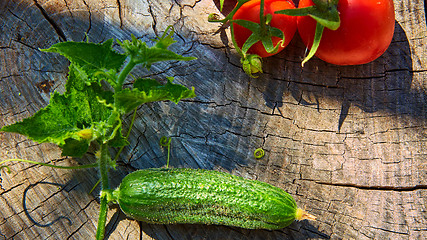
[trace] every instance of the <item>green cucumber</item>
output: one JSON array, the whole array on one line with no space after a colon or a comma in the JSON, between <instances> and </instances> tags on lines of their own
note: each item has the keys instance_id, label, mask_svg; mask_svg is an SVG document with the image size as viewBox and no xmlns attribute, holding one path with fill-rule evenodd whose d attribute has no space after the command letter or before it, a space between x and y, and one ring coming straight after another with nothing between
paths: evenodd
<instances>
[{"instance_id":1,"label":"green cucumber","mask_svg":"<svg viewBox=\"0 0 427 240\"><path fill-rule=\"evenodd\" d=\"M158 169L149 169L136 171L126 176L116 190L110 190L104 193L109 196L109 200L117 202L124 213L131 218L148 223L163 224L212 224L233 226L250 229L267 229L271 230L283 228L291 224L294 220L315 219L315 217L298 208L293 197L281 189L260 181L249 180L223 172L198 169L172 168L162 168Z\"/></svg>"}]
</instances>

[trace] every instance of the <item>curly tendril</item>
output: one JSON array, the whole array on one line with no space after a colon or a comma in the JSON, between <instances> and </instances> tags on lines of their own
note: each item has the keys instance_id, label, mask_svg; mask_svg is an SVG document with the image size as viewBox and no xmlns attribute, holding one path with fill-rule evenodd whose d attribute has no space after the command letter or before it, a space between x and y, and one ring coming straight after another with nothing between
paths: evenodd
<instances>
[{"instance_id":1,"label":"curly tendril","mask_svg":"<svg viewBox=\"0 0 427 240\"><path fill-rule=\"evenodd\" d=\"M4 166L0 166L0 170L4 168L6 168L8 174L12 173L11 172L10 166L9 168L7 165L2 165Z\"/></svg>"},{"instance_id":2,"label":"curly tendril","mask_svg":"<svg viewBox=\"0 0 427 240\"><path fill-rule=\"evenodd\" d=\"M261 158L265 155L265 151L261 148L259 148L254 151L254 156L256 159L260 159Z\"/></svg>"},{"instance_id":3,"label":"curly tendril","mask_svg":"<svg viewBox=\"0 0 427 240\"><path fill-rule=\"evenodd\" d=\"M160 145L164 147L166 147L170 146L171 142L171 138L169 136L169 138L165 136L162 136L160 140Z\"/></svg>"}]
</instances>

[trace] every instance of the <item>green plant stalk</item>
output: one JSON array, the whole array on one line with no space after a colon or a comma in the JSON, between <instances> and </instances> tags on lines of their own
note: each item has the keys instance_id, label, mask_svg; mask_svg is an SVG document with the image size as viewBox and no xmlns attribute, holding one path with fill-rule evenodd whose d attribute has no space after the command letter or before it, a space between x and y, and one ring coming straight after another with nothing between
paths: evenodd
<instances>
[{"instance_id":1,"label":"green plant stalk","mask_svg":"<svg viewBox=\"0 0 427 240\"><path fill-rule=\"evenodd\" d=\"M133 61L132 56L131 58L124 68L123 68L118 77L117 82L115 88L116 92L122 90L123 85L126 78L134 67L135 67L136 63Z\"/></svg>"},{"instance_id":2,"label":"green plant stalk","mask_svg":"<svg viewBox=\"0 0 427 240\"><path fill-rule=\"evenodd\" d=\"M108 196L103 192L109 189L109 179L108 175L110 159L108 148L108 143L102 143L100 151L99 160L100 181L101 185L100 204L100 208L98 224L96 236L96 240L103 240L105 235L105 231L106 221L108 210ZM130 73L135 66L137 66L131 55L130 59L126 65L121 71L118 76L116 84L114 88L116 93L122 90L126 78ZM119 108L115 105L116 109ZM131 131L129 129L128 133ZM114 102L117 103L117 101Z\"/></svg>"},{"instance_id":3,"label":"green plant stalk","mask_svg":"<svg viewBox=\"0 0 427 240\"><path fill-rule=\"evenodd\" d=\"M40 162L24 159L6 159L8 160L1 161L0 164L0 169L4 168L8 169L7 170L9 174L11 172L9 167L5 165L4 167L3 165L4 163L13 161L30 163L38 165L44 166L61 169L70 169L68 170L75 169L80 169L93 168L98 166L98 164L97 163L84 165L72 166L61 166L50 164Z\"/></svg>"},{"instance_id":4,"label":"green plant stalk","mask_svg":"<svg viewBox=\"0 0 427 240\"><path fill-rule=\"evenodd\" d=\"M266 17L264 15L264 0L261 0L260 3L260 21L261 31L262 33L266 33Z\"/></svg>"},{"instance_id":5,"label":"green plant stalk","mask_svg":"<svg viewBox=\"0 0 427 240\"><path fill-rule=\"evenodd\" d=\"M171 138L169 136L169 138L164 136L162 137L161 137L160 141L160 145L164 147L167 147L167 161L166 168L168 168L169 167L170 155L171 142Z\"/></svg>"},{"instance_id":6,"label":"green plant stalk","mask_svg":"<svg viewBox=\"0 0 427 240\"><path fill-rule=\"evenodd\" d=\"M167 147L167 161L166 168L169 168L170 156L170 151L171 147L170 143Z\"/></svg>"},{"instance_id":7,"label":"green plant stalk","mask_svg":"<svg viewBox=\"0 0 427 240\"><path fill-rule=\"evenodd\" d=\"M128 139L130 135L131 131L133 127L134 122L136 117L137 108L135 108L132 116L130 125L126 134L125 138ZM115 162L117 161L119 156L123 150L125 146L124 146L120 147L120 148L115 156L114 161Z\"/></svg>"},{"instance_id":8,"label":"green plant stalk","mask_svg":"<svg viewBox=\"0 0 427 240\"><path fill-rule=\"evenodd\" d=\"M108 144L104 143L101 146L98 162L99 163L99 167L101 183L101 191L109 188L108 168L109 158ZM101 193L100 198L100 208L98 224L97 230L96 237L97 240L103 240L105 235L105 228L108 209L108 200L106 195Z\"/></svg>"}]
</instances>

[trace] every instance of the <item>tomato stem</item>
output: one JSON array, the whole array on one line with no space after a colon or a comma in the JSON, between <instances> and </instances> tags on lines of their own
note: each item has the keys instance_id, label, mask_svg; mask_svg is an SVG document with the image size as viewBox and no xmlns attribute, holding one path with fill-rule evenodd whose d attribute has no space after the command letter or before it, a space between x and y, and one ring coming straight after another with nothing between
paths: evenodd
<instances>
[{"instance_id":1,"label":"tomato stem","mask_svg":"<svg viewBox=\"0 0 427 240\"><path fill-rule=\"evenodd\" d=\"M260 20L261 34L265 34L266 32L266 19L264 15L264 0L261 0L260 3Z\"/></svg>"}]
</instances>

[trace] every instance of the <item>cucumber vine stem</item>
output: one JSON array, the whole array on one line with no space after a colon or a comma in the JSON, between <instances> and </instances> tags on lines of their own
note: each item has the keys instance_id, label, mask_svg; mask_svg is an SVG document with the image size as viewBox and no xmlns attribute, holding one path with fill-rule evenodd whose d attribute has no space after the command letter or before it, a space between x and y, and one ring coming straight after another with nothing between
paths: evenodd
<instances>
[{"instance_id":1,"label":"cucumber vine stem","mask_svg":"<svg viewBox=\"0 0 427 240\"><path fill-rule=\"evenodd\" d=\"M137 108L135 108L132 117L131 122L129 128L125 137L125 139L128 139L130 135L130 133L134 124L134 123L136 116ZM116 154L114 159L113 162L116 162L118 160L119 156L123 150L125 146L122 146L118 151ZM92 188L89 192L90 195L99 184L100 184L101 180L100 178L95 185Z\"/></svg>"},{"instance_id":2,"label":"cucumber vine stem","mask_svg":"<svg viewBox=\"0 0 427 240\"><path fill-rule=\"evenodd\" d=\"M111 161L109 154L108 147L108 143L104 142L101 145L98 163L99 163L101 191L109 189L109 180L108 176L109 168ZM106 194L100 194L100 208L96 238L98 240L103 240L105 235L105 231L106 221L108 210L108 200ZM125 66L119 74L117 80L116 85L113 87L116 93L122 90L125 79L136 65L132 57L131 57ZM117 105L115 109L119 109ZM117 101L114 102L117 104Z\"/></svg>"},{"instance_id":3,"label":"cucumber vine stem","mask_svg":"<svg viewBox=\"0 0 427 240\"><path fill-rule=\"evenodd\" d=\"M136 64L131 57L127 64L126 65L122 70L119 75L117 79L117 83L115 87L116 92L122 90L124 82L126 78L132 70L136 65Z\"/></svg>"},{"instance_id":4,"label":"cucumber vine stem","mask_svg":"<svg viewBox=\"0 0 427 240\"><path fill-rule=\"evenodd\" d=\"M99 167L101 183L101 191L107 189L109 189L108 168L110 159L109 158L108 144L104 143L101 146L98 163L99 163ZM101 194L100 198L101 202L97 231L96 236L96 240L100 240L104 239L105 234L105 230L106 220L108 209L108 200L106 194Z\"/></svg>"}]
</instances>

